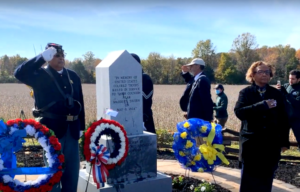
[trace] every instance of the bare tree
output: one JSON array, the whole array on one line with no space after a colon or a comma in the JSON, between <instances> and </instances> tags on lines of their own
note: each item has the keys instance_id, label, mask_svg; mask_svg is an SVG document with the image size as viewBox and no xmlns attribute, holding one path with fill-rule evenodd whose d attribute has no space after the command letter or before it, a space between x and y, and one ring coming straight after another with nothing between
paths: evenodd
<instances>
[{"instance_id":1,"label":"bare tree","mask_svg":"<svg viewBox=\"0 0 300 192\"><path fill-rule=\"evenodd\" d=\"M255 50L258 48L258 44L256 42L256 38L255 36L250 34L251 33L242 33L244 34L238 36L233 42L231 51L234 52L237 62L237 68L240 72L245 73L251 64L253 62L259 59L258 55Z\"/></svg>"},{"instance_id":2,"label":"bare tree","mask_svg":"<svg viewBox=\"0 0 300 192\"><path fill-rule=\"evenodd\" d=\"M96 60L94 53L90 51L86 52L83 56L84 57L83 62L84 65L86 70L90 73L95 70L95 58Z\"/></svg>"}]
</instances>

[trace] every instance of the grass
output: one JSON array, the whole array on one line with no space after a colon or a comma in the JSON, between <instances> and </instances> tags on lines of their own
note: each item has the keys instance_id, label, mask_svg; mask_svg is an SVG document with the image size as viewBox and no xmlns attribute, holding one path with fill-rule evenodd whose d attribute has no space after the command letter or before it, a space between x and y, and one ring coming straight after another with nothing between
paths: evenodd
<instances>
[{"instance_id":1,"label":"grass","mask_svg":"<svg viewBox=\"0 0 300 192\"><path fill-rule=\"evenodd\" d=\"M292 148L288 150L281 154L284 156L293 156L300 157L300 153L298 149L299 148L293 147Z\"/></svg>"},{"instance_id":2,"label":"grass","mask_svg":"<svg viewBox=\"0 0 300 192\"><path fill-rule=\"evenodd\" d=\"M24 146L30 146L34 145L35 146L39 146L40 145L38 141L34 138L30 138L30 139L25 138L25 142L26 141L23 145Z\"/></svg>"}]
</instances>

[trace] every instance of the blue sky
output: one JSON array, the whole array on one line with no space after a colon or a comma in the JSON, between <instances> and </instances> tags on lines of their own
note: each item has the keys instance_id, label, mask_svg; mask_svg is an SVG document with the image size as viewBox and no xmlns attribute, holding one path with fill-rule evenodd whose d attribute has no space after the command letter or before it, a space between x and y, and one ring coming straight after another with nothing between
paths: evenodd
<instances>
[{"instance_id":1,"label":"blue sky","mask_svg":"<svg viewBox=\"0 0 300 192\"><path fill-rule=\"evenodd\" d=\"M6 54L10 56L17 54L29 58L35 56L34 47L39 54L48 42L60 43L67 53L67 59L79 58L88 51L92 51L96 57L103 59L109 52L124 49L136 53L145 60L150 52L157 52L164 56L190 57L192 50L200 40L210 39L215 46L217 52L228 52L231 48L233 40L240 34L248 32L256 36L257 43L261 46L265 45L269 46L289 44L296 49L300 49L300 1L294 0L268 0L264 1L254 0L207 0L203 1L189 0L184 1L172 0L144 0L111 0L107 1L101 0L72 1L62 0L0 0L0 56Z\"/></svg>"}]
</instances>

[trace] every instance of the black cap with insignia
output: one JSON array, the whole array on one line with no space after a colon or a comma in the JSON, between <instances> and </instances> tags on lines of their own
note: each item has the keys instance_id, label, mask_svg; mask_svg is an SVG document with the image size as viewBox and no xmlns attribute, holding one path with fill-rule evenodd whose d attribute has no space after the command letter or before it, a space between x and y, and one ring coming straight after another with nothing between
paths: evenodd
<instances>
[{"instance_id":1,"label":"black cap with insignia","mask_svg":"<svg viewBox=\"0 0 300 192\"><path fill-rule=\"evenodd\" d=\"M46 49L48 49L50 47L54 47L57 51L57 53L64 53L64 50L62 49L62 45L61 45L54 43L48 43L45 48Z\"/></svg>"}]
</instances>

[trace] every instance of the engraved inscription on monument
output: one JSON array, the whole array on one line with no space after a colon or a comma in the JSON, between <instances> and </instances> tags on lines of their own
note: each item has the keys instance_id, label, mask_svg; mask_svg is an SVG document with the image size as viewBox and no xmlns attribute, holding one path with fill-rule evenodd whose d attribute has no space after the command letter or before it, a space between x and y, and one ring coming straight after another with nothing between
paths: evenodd
<instances>
[{"instance_id":1,"label":"engraved inscription on monument","mask_svg":"<svg viewBox=\"0 0 300 192\"><path fill-rule=\"evenodd\" d=\"M121 114L130 113L135 113L141 104L142 100L141 99L141 95L140 84L138 81L137 76L133 76L123 75L125 76L119 75L121 76L115 76L113 77L113 81L111 83L111 90L112 106L113 104L115 110L119 112L121 117ZM141 126L136 124L136 123L133 116L130 120L125 114L124 118L124 120L132 123L131 125L132 127Z\"/></svg>"},{"instance_id":2,"label":"engraved inscription on monument","mask_svg":"<svg viewBox=\"0 0 300 192\"><path fill-rule=\"evenodd\" d=\"M125 50L123 51L118 51L110 53L96 68L96 77L97 85L96 83L97 99L97 118L105 117L104 118L115 120L120 123L126 131L128 136L143 134L143 111L142 88L142 70L141 65ZM107 109L111 109L118 112L118 116L104 115Z\"/></svg>"}]
</instances>

